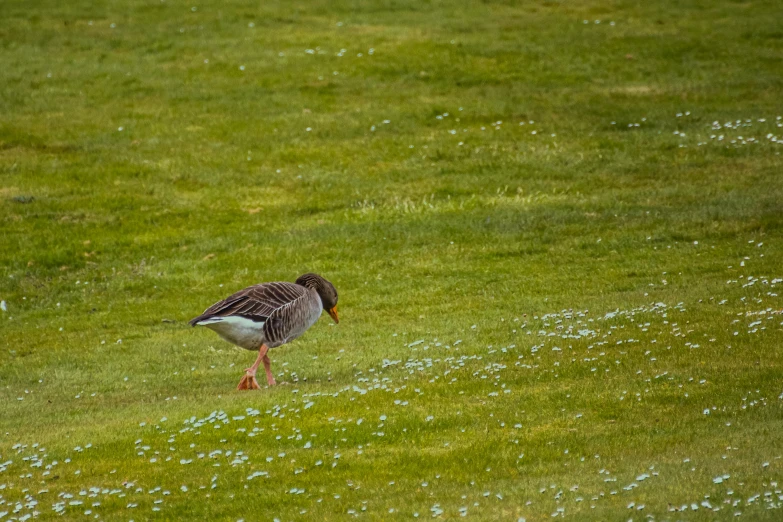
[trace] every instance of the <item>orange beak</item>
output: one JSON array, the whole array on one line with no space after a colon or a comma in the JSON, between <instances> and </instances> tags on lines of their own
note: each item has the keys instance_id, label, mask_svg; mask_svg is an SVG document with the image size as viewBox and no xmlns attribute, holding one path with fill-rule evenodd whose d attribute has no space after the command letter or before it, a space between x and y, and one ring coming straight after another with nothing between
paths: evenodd
<instances>
[{"instance_id":1,"label":"orange beak","mask_svg":"<svg viewBox=\"0 0 783 522\"><path fill-rule=\"evenodd\" d=\"M328 313L334 321L335 323L339 323L339 319L336 305L332 308L327 310Z\"/></svg>"}]
</instances>

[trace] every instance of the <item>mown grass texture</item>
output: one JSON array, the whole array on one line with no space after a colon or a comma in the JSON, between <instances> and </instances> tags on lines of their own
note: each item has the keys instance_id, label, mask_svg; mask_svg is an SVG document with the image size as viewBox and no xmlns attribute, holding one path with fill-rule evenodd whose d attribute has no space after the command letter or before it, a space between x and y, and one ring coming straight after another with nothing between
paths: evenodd
<instances>
[{"instance_id":1,"label":"mown grass texture","mask_svg":"<svg viewBox=\"0 0 783 522\"><path fill-rule=\"evenodd\" d=\"M0 520L318 520L369 519L580 520L778 520L781 516L783 281L783 187L781 177L783 35L778 2L370 2L236 2L212 4L165 2L5 2L0 10L0 301ZM309 270L324 274L340 291L340 325L322 319L298 341L272 351L273 369L284 385L252 393L233 390L253 355L185 323L219 298L255 282L293 279Z\"/></svg>"}]
</instances>

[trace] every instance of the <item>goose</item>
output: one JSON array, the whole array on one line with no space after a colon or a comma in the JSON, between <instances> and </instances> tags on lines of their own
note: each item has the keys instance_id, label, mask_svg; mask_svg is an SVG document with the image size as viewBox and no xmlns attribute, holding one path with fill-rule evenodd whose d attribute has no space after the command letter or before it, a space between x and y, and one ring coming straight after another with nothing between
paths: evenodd
<instances>
[{"instance_id":1,"label":"goose","mask_svg":"<svg viewBox=\"0 0 783 522\"><path fill-rule=\"evenodd\" d=\"M237 388L239 390L260 389L255 377L259 365L263 362L269 387L276 384L271 371L271 364L268 354L269 349L283 345L299 337L319 319L322 310L326 310L335 323L339 323L337 308L338 295L334 285L321 276L313 273L307 273L296 279L295 283L283 282L271 282L254 285L239 291L207 308L204 313L188 322L192 326L204 326L214 331L223 339L239 347L253 351L258 350L258 356L254 364L246 370Z\"/></svg>"}]
</instances>

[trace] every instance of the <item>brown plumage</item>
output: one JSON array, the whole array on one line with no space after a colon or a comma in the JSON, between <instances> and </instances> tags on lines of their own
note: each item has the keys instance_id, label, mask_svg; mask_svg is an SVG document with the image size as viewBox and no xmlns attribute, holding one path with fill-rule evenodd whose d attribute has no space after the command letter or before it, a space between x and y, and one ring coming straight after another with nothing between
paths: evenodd
<instances>
[{"instance_id":1,"label":"brown plumage","mask_svg":"<svg viewBox=\"0 0 783 522\"><path fill-rule=\"evenodd\" d=\"M268 382L271 386L275 383L271 373L267 351L297 338L316 322L322 310L326 309L335 322L339 322L336 308L338 296L335 288L329 281L316 274L303 274L295 283L281 282L263 283L246 288L209 307L204 313L188 322L193 326L206 326L231 343L249 350L260 350L256 364L246 370L246 374L240 383L239 389L259 388L255 379L256 370L262 361L265 366Z\"/></svg>"}]
</instances>

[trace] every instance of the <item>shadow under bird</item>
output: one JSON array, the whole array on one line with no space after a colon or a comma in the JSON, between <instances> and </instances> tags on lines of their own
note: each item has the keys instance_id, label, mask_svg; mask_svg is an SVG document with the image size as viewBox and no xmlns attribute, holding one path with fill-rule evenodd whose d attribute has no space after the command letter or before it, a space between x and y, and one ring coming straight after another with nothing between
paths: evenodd
<instances>
[{"instance_id":1,"label":"shadow under bird","mask_svg":"<svg viewBox=\"0 0 783 522\"><path fill-rule=\"evenodd\" d=\"M322 310L326 310L335 322L339 323L337 308L338 295L334 285L319 275L308 273L299 277L295 283L283 282L271 282L254 285L244 289L211 306L202 314L188 322L192 326L204 326L214 331L226 341L248 350L258 350L258 357L253 365L246 369L237 390L260 389L255 377L259 365L263 362L269 387L276 384L271 371L271 364L268 354L269 349L283 345L299 337L319 319Z\"/></svg>"}]
</instances>

